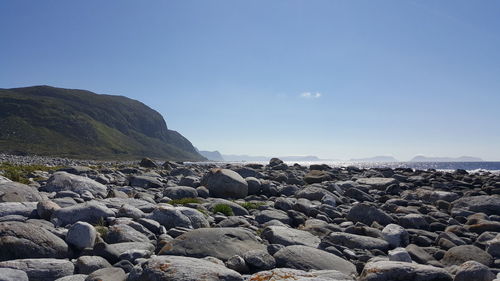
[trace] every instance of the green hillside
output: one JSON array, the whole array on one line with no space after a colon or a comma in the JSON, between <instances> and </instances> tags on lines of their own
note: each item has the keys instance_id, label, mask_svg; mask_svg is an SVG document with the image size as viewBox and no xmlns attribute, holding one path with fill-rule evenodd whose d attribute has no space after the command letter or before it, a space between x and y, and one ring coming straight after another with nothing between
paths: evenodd
<instances>
[{"instance_id":1,"label":"green hillside","mask_svg":"<svg viewBox=\"0 0 500 281\"><path fill-rule=\"evenodd\" d=\"M141 157L148 157L173 160L204 160L189 141L176 131L169 130L162 116L157 112L140 102L122 96L100 95L88 91L57 88L46 86L35 86L23 88L0 89L0 152L30 154L92 159L133 159Z\"/></svg>"}]
</instances>

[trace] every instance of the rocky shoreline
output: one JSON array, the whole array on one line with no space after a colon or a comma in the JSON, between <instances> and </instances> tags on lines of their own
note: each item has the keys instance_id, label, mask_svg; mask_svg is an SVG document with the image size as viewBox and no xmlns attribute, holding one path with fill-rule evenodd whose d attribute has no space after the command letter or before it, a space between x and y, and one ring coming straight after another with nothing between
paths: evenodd
<instances>
[{"instance_id":1,"label":"rocky shoreline","mask_svg":"<svg viewBox=\"0 0 500 281\"><path fill-rule=\"evenodd\" d=\"M433 281L500 280L500 175L485 172L471 174L463 170L450 172L382 168L364 169L353 167L333 168L326 165L290 166L275 158L266 165L202 165L173 162L157 163L145 158L140 163L89 161L54 158L0 155L0 161L20 165L43 165L55 168L29 172L27 184L18 183L0 175L0 281L51 280L65 281L222 280L276 281L280 280L337 281L419 280Z\"/></svg>"}]
</instances>

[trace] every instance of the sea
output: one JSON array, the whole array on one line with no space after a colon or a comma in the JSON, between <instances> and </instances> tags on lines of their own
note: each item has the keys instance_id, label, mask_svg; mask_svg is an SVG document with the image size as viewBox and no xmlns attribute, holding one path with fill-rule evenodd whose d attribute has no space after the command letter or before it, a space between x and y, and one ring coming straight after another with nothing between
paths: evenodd
<instances>
[{"instance_id":1,"label":"sea","mask_svg":"<svg viewBox=\"0 0 500 281\"><path fill-rule=\"evenodd\" d=\"M486 161L478 162L357 162L345 161L347 162L339 161L285 161L286 164L291 165L298 164L304 166L309 166L315 164L325 164L334 167L345 167L352 166L360 168L410 168L416 170L428 170L430 169L442 171L454 171L458 169L465 170L469 172L490 172L500 174L500 162L490 162ZM244 161L240 162L201 162L205 164L225 165L226 164L238 164L243 165L252 163L265 165L269 162L257 161L253 162L251 161L247 162ZM195 163L200 164L199 161Z\"/></svg>"}]
</instances>

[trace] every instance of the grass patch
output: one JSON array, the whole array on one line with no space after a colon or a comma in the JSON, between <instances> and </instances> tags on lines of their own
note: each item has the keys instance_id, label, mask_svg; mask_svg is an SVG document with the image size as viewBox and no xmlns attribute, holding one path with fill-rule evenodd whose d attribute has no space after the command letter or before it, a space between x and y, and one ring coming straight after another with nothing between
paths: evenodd
<instances>
[{"instance_id":1,"label":"grass patch","mask_svg":"<svg viewBox=\"0 0 500 281\"><path fill-rule=\"evenodd\" d=\"M35 171L54 171L62 167L55 167L40 165L19 165L13 164L6 162L0 164L0 171L2 171L4 177L8 178L13 181L18 182L25 184L29 184L29 174ZM34 179L37 180L41 178Z\"/></svg>"},{"instance_id":2,"label":"grass patch","mask_svg":"<svg viewBox=\"0 0 500 281\"><path fill-rule=\"evenodd\" d=\"M225 204L219 204L215 205L212 211L215 213L219 213L219 212L227 216L230 216L234 215L233 211L229 205Z\"/></svg>"},{"instance_id":3,"label":"grass patch","mask_svg":"<svg viewBox=\"0 0 500 281\"><path fill-rule=\"evenodd\" d=\"M240 203L238 204L248 210L258 209L260 207L266 204L262 202L246 202L244 203Z\"/></svg>"},{"instance_id":4,"label":"grass patch","mask_svg":"<svg viewBox=\"0 0 500 281\"><path fill-rule=\"evenodd\" d=\"M183 198L181 199L175 199L168 202L169 204L174 205L184 205L192 203L196 203L197 204L201 203L201 200L200 200L196 198Z\"/></svg>"}]
</instances>

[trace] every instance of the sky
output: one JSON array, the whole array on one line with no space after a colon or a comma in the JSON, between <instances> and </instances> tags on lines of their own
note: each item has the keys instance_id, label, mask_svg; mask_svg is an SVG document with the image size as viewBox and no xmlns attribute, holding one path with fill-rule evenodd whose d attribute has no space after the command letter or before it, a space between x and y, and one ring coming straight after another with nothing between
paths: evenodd
<instances>
[{"instance_id":1,"label":"sky","mask_svg":"<svg viewBox=\"0 0 500 281\"><path fill-rule=\"evenodd\" d=\"M122 95L139 100L162 114L169 128L180 132L201 150L217 150L223 153L274 156L297 155L314 155L326 159L346 159L388 154L404 161L416 155L459 157L463 155L480 157L486 160L500 160L500 1L490 0L292 0L138 1L132 0L100 1L1 0L0 5L0 88L46 85L90 90L97 93Z\"/></svg>"}]
</instances>

